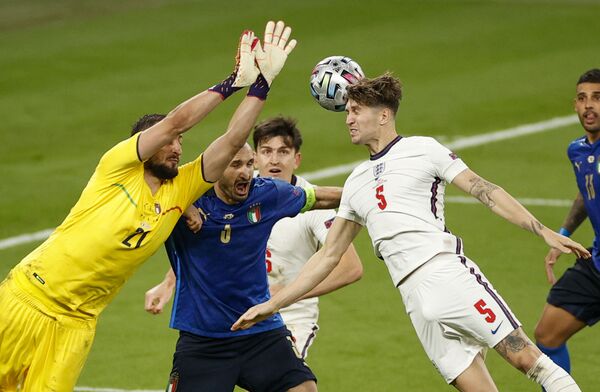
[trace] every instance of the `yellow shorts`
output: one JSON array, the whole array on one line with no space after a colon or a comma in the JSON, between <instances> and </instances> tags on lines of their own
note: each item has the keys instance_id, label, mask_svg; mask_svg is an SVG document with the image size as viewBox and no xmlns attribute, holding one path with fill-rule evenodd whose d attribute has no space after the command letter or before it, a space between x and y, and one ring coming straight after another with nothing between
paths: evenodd
<instances>
[{"instance_id":1,"label":"yellow shorts","mask_svg":"<svg viewBox=\"0 0 600 392\"><path fill-rule=\"evenodd\" d=\"M10 277L0 284L0 391L42 391L65 392L73 390L91 347L94 338L96 319L85 320L57 314L50 311L41 303L21 290Z\"/></svg>"}]
</instances>

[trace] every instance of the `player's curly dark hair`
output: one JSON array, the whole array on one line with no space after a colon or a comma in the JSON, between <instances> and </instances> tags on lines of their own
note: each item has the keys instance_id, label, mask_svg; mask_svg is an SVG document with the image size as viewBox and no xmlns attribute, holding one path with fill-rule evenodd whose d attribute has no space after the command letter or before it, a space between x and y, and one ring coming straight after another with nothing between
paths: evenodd
<instances>
[{"instance_id":1,"label":"player's curly dark hair","mask_svg":"<svg viewBox=\"0 0 600 392\"><path fill-rule=\"evenodd\" d=\"M394 114L397 113L400 101L402 98L402 85L399 79L395 78L389 71L382 75L372 79L364 78L347 88L347 92L348 98L354 100L359 104L371 107L378 106L383 106L393 110Z\"/></svg>"},{"instance_id":2,"label":"player's curly dark hair","mask_svg":"<svg viewBox=\"0 0 600 392\"><path fill-rule=\"evenodd\" d=\"M577 84L586 83L600 83L600 69L596 68L587 71L581 75L577 83Z\"/></svg>"},{"instance_id":3,"label":"player's curly dark hair","mask_svg":"<svg viewBox=\"0 0 600 392\"><path fill-rule=\"evenodd\" d=\"M137 120L132 126L130 136L134 135L149 128L160 121L167 116L163 114L146 114Z\"/></svg>"},{"instance_id":4,"label":"player's curly dark hair","mask_svg":"<svg viewBox=\"0 0 600 392\"><path fill-rule=\"evenodd\" d=\"M299 152L303 141L301 134L297 126L297 120L289 117L277 116L264 120L255 126L253 134L253 143L256 150L261 142L265 142L274 137L281 136L288 147L292 148L297 152Z\"/></svg>"}]
</instances>

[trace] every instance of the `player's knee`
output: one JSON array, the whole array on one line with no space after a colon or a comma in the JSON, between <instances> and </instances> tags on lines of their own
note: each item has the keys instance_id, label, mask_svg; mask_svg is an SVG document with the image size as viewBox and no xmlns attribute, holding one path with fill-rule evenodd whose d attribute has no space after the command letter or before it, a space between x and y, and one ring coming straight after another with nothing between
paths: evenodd
<instances>
[{"instance_id":1,"label":"player's knee","mask_svg":"<svg viewBox=\"0 0 600 392\"><path fill-rule=\"evenodd\" d=\"M560 346L564 343L563 339L555 333L552 328L551 328L542 323L538 323L534 331L534 336L536 343L540 344L546 347L550 347L552 348Z\"/></svg>"},{"instance_id":2,"label":"player's knee","mask_svg":"<svg viewBox=\"0 0 600 392\"><path fill-rule=\"evenodd\" d=\"M545 329L542 324L538 323L535 328L534 333L535 342L544 344L543 342L546 338L547 334Z\"/></svg>"}]
</instances>

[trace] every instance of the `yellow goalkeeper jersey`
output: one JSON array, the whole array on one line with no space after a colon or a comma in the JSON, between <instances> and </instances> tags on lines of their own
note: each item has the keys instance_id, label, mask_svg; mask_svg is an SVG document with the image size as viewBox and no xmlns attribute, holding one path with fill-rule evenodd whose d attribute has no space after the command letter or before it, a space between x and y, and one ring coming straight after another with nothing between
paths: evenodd
<instances>
[{"instance_id":1,"label":"yellow goalkeeper jersey","mask_svg":"<svg viewBox=\"0 0 600 392\"><path fill-rule=\"evenodd\" d=\"M114 146L103 156L78 201L63 222L44 243L23 259L11 272L10 277L25 291L38 299L57 313L86 318L97 316L112 299L139 265L151 256L165 241L185 209L212 186L202 176L202 155L192 162L179 167L179 173L174 179L165 181L154 196L144 179L144 167L137 154L138 134Z\"/></svg>"}]
</instances>

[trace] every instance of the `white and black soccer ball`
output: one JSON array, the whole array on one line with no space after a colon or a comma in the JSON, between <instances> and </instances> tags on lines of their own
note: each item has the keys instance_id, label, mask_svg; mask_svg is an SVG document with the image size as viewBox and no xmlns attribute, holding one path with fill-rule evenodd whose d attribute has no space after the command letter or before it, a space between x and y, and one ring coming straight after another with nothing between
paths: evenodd
<instances>
[{"instance_id":1,"label":"white and black soccer ball","mask_svg":"<svg viewBox=\"0 0 600 392\"><path fill-rule=\"evenodd\" d=\"M315 66L310 77L310 90L312 95L322 107L328 110L339 112L344 111L347 100L347 94L346 90L349 85L354 83L365 76L359 64L350 58L343 56L332 56L324 59Z\"/></svg>"}]
</instances>

